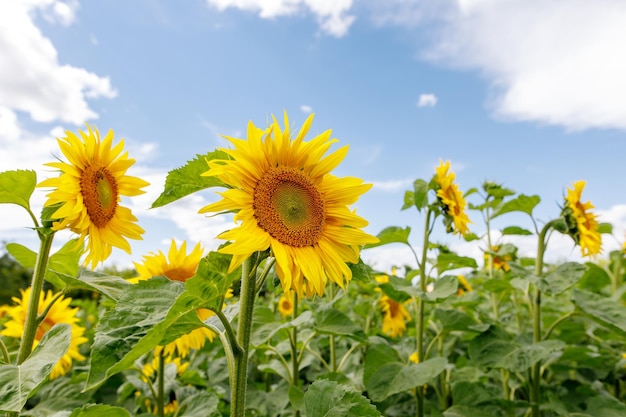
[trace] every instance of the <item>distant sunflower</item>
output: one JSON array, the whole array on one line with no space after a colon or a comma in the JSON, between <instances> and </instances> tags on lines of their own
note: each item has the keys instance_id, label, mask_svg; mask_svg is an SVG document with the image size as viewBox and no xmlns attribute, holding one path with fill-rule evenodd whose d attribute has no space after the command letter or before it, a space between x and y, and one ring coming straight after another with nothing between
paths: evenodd
<instances>
[{"instance_id":1,"label":"distant sunflower","mask_svg":"<svg viewBox=\"0 0 626 417\"><path fill-rule=\"evenodd\" d=\"M486 265L488 265L489 257L492 256L493 258L493 266L494 270L501 269L506 272L510 271L510 267L508 263L513 260L513 256L509 253L502 255L496 254L500 250L500 246L492 246L491 250L494 254L485 253L484 257Z\"/></svg>"},{"instance_id":2,"label":"distant sunflower","mask_svg":"<svg viewBox=\"0 0 626 417\"><path fill-rule=\"evenodd\" d=\"M278 302L278 310L284 319L285 318L293 314L294 310L294 294L286 290L281 296Z\"/></svg>"},{"instance_id":3,"label":"distant sunflower","mask_svg":"<svg viewBox=\"0 0 626 417\"><path fill-rule=\"evenodd\" d=\"M466 212L466 201L459 189L458 184L454 183L455 178L455 174L450 171L450 161L440 161L440 165L436 169L436 173L434 179L437 184L437 197L443 209L444 215L444 220L448 232L452 232L464 236L469 233L468 224L471 223Z\"/></svg>"},{"instance_id":4,"label":"distant sunflower","mask_svg":"<svg viewBox=\"0 0 626 417\"><path fill-rule=\"evenodd\" d=\"M593 257L601 252L602 240L598 229L599 225L597 219L597 215L590 211L595 207L588 201L584 203L581 202L583 189L587 183L584 181L578 181L573 184L573 189L568 189L562 214L565 218L568 226L568 233L581 248L582 256L589 256Z\"/></svg>"},{"instance_id":5,"label":"distant sunflower","mask_svg":"<svg viewBox=\"0 0 626 417\"><path fill-rule=\"evenodd\" d=\"M61 296L52 306L36 330L34 347L40 342L46 332L59 323L71 325L71 336L69 348L52 370L49 379L54 379L65 374L70 370L73 360L81 361L86 358L79 352L79 346L89 340L84 335L85 329L78 324L79 320L77 316L78 308L69 307L72 299ZM0 330L0 335L21 339L23 334L30 295L31 287L21 291L22 298L12 297L16 305L7 307L5 311L10 319L4 323L4 329ZM43 313L55 296L50 290L45 294L40 292L38 315Z\"/></svg>"},{"instance_id":6,"label":"distant sunflower","mask_svg":"<svg viewBox=\"0 0 626 417\"><path fill-rule=\"evenodd\" d=\"M87 240L85 264L95 268L98 263L108 258L114 246L130 253L131 249L127 239L141 240L144 230L136 224L137 219L129 209L120 205L121 196L133 196L145 193L140 189L150 184L140 179L125 175L128 169L136 160L128 158L128 152L123 152L124 144L123 140L113 147L112 143L114 134L111 129L101 141L99 131L87 125L88 132L79 131L80 136L68 131L65 138L57 139L61 151L69 162L53 162L45 165L61 170L61 176L42 181L38 186L56 188L47 195L46 207L60 205L53 215L56 220L53 225L54 230L69 229L80 236L77 245L81 245Z\"/></svg>"},{"instance_id":7,"label":"distant sunflower","mask_svg":"<svg viewBox=\"0 0 626 417\"><path fill-rule=\"evenodd\" d=\"M294 140L289 130L289 120L285 112L283 132L275 117L269 130L258 129L251 121L248 125L247 139L225 137L234 145L234 149L224 149L231 159L208 161L209 170L202 175L217 177L231 188L221 194L223 200L201 208L200 213L234 211L239 226L223 233L218 237L233 242L219 251L233 255L230 267L231 272L253 253L270 248L276 260L276 270L284 291L293 290L299 297L323 294L328 279L343 287L352 277L352 273L346 262L357 264L361 246L379 240L361 230L368 222L347 207L356 202L359 196L371 188L371 184L364 184L361 179L350 177L337 178L329 173L346 157L348 147L344 146L328 156L322 157L336 140L330 139L331 131L325 131L308 142L302 141L310 127L313 115L308 117Z\"/></svg>"},{"instance_id":8,"label":"distant sunflower","mask_svg":"<svg viewBox=\"0 0 626 417\"><path fill-rule=\"evenodd\" d=\"M406 321L410 320L411 316L406 309L403 304L392 299L383 293L377 304L384 315L382 327L382 332L392 337L401 336L406 330ZM383 284L389 282L389 277L386 275L379 275L374 278L378 283Z\"/></svg>"},{"instance_id":9,"label":"distant sunflower","mask_svg":"<svg viewBox=\"0 0 626 417\"><path fill-rule=\"evenodd\" d=\"M459 296L466 292L470 292L474 290L473 289L471 285L464 275L459 275L457 276L458 282L458 287L457 294L455 295Z\"/></svg>"},{"instance_id":10,"label":"distant sunflower","mask_svg":"<svg viewBox=\"0 0 626 417\"><path fill-rule=\"evenodd\" d=\"M183 282L194 276L203 254L203 250L200 244L196 244L191 253L186 254L186 241L178 249L176 242L172 239L167 258L161 251L144 256L141 263L133 263L139 276L129 281L136 283L141 280L145 280L155 276L164 276L171 280ZM204 327L200 327L180 337L164 346L156 346L155 351L156 356L162 349L166 356L173 356L176 352L183 358L187 356L191 349L201 349L207 340L212 341L215 335L212 331ZM198 318L203 321L215 313L207 309L197 309Z\"/></svg>"}]
</instances>

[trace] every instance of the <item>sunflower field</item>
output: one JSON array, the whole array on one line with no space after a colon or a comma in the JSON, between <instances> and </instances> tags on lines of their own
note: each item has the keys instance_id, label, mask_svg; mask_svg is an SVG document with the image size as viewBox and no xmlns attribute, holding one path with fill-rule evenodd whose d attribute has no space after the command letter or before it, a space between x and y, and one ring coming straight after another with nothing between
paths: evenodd
<instances>
[{"instance_id":1,"label":"sunflower field","mask_svg":"<svg viewBox=\"0 0 626 417\"><path fill-rule=\"evenodd\" d=\"M533 213L541 197L519 193L493 181L466 190L460 190L450 162L441 160L431 178L416 179L397 208L414 212L414 225L391 225L374 236L363 230L369 223L352 208L371 185L356 177L337 177L331 173L347 155L347 145L334 149L330 129L307 141L312 115L293 133L286 113L281 124L275 117L265 129L250 123L244 138L227 137L228 147L202 153L168 175L161 194L152 206L154 210L197 192L216 192L214 202L189 216L230 216L233 228L214 237L221 246L209 252L198 243L172 241L169 251L138 255L133 269L119 272L102 266L114 249L131 253L131 240L141 239L144 230L122 200L141 194L148 183L126 173L135 162L110 130L103 138L93 126L57 139L61 158L47 165L59 174L42 180L30 169L0 172L0 203L18 205L28 212L41 245L37 252L15 242L4 245L11 261L0 269L2 282L20 282L24 270L31 282L8 296L0 309L0 414L11 417L244 416L361 417L387 416L502 417L626 417L626 250L603 252L602 240L613 232L610 224L599 223L592 203L584 200L585 181L572 183L549 221L539 221ZM362 252L384 245L409 248L418 267L413 269L398 259L393 269L383 272L361 261ZM554 234L569 236L587 262L545 262ZM457 254L433 238L434 230L442 230L481 249L480 259ZM502 236L531 236L537 243L534 257L518 257L518 248ZM41 216L34 214L30 199L35 192L47 193ZM53 246L56 231L70 230L75 238ZM470 221L470 211L485 223L477 226ZM473 227L488 231L482 237L471 232ZM497 227L509 218L516 220L506 227Z\"/></svg>"}]
</instances>

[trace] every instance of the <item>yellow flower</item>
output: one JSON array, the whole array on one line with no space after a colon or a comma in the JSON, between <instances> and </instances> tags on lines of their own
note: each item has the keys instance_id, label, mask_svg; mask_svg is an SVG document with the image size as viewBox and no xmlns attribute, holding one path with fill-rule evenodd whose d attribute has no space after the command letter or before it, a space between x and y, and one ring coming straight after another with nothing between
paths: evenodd
<instances>
[{"instance_id":1,"label":"yellow flower","mask_svg":"<svg viewBox=\"0 0 626 417\"><path fill-rule=\"evenodd\" d=\"M437 193L437 197L443 208L447 231L464 236L469 232L468 223L471 223L465 210L467 204L461 192L459 191L458 184L454 183L455 175L453 172L449 172L450 166L450 161L444 162L440 160L440 164L436 169L436 173L434 179L438 186Z\"/></svg>"},{"instance_id":2,"label":"yellow flower","mask_svg":"<svg viewBox=\"0 0 626 417\"><path fill-rule=\"evenodd\" d=\"M360 195L370 189L371 184L364 184L361 179L350 177L337 178L329 173L345 158L348 147L343 147L328 156L322 157L336 140L330 139L331 131L325 131L308 142L302 141L310 127L313 116L308 117L294 140L289 130L289 121L286 112L284 132L274 117L269 130L258 129L251 121L248 125L247 139L227 138L236 148L224 150L232 159L208 161L209 170L202 175L217 177L231 188L221 194L222 200L202 208L199 213L234 211L238 227L222 233L219 238L233 242L219 251L233 256L229 271L236 268L253 253L270 248L276 260L276 270L284 291L293 290L300 296L322 295L329 279L342 287L352 278L352 272L345 262L358 263L361 244L376 243L378 239L360 230L368 222L347 207L355 203Z\"/></svg>"},{"instance_id":3,"label":"yellow flower","mask_svg":"<svg viewBox=\"0 0 626 417\"><path fill-rule=\"evenodd\" d=\"M159 355L155 354L151 362L144 364L142 371L142 375L145 381L147 379L152 379L159 367ZM178 375L181 375L186 371L189 366L189 362L183 363L182 362L180 357L164 356L164 365L166 366L171 363L175 364Z\"/></svg>"},{"instance_id":4,"label":"yellow flower","mask_svg":"<svg viewBox=\"0 0 626 417\"><path fill-rule=\"evenodd\" d=\"M285 291L278 301L278 310L284 319L288 316L293 314L294 310L294 294L289 291Z\"/></svg>"},{"instance_id":5,"label":"yellow flower","mask_svg":"<svg viewBox=\"0 0 626 417\"><path fill-rule=\"evenodd\" d=\"M63 323L71 325L71 336L69 349L51 371L50 380L66 374L70 370L73 360L81 361L86 358L79 352L79 346L89 340L83 336L85 329L78 324L79 320L77 316L78 308L69 307L72 299L61 296L51 307L45 317L38 326L35 336L34 347L40 342L46 332L56 324ZM6 314L11 318L4 325L4 329L0 330L0 335L21 339L23 333L28 306L30 298L31 288L21 290L22 298L12 297L16 305L6 308ZM38 314L41 315L55 297L50 289L46 294L40 292Z\"/></svg>"},{"instance_id":6,"label":"yellow flower","mask_svg":"<svg viewBox=\"0 0 626 417\"><path fill-rule=\"evenodd\" d=\"M467 279L462 275L458 275L457 277L459 282L459 286L457 292L457 296L461 295L466 292L470 292L474 290L473 289L471 285Z\"/></svg>"},{"instance_id":7,"label":"yellow flower","mask_svg":"<svg viewBox=\"0 0 626 417\"><path fill-rule=\"evenodd\" d=\"M161 251L144 256L141 264L134 263L139 276L129 281L134 282L148 279L154 276L164 276L171 280L183 282L195 275L199 262L203 255L203 250L200 244L196 244L190 254L186 254L186 241L178 249L176 243L172 238L167 258ZM190 349L201 349L208 338L211 342L215 335L212 331L204 327L200 327L180 337L164 346L156 346L155 351L156 356L162 350L166 356L173 356L176 352L184 358L189 354ZM203 321L215 313L207 309L197 309L198 318Z\"/></svg>"},{"instance_id":8,"label":"yellow flower","mask_svg":"<svg viewBox=\"0 0 626 417\"><path fill-rule=\"evenodd\" d=\"M410 355L409 360L410 361L416 364L420 363L419 362L418 354L417 350Z\"/></svg>"},{"instance_id":9,"label":"yellow flower","mask_svg":"<svg viewBox=\"0 0 626 417\"><path fill-rule=\"evenodd\" d=\"M382 328L382 332L392 337L401 336L406 330L406 321L411 318L403 304L393 300L386 295L383 294L379 302L379 307L384 314Z\"/></svg>"},{"instance_id":10,"label":"yellow flower","mask_svg":"<svg viewBox=\"0 0 626 417\"><path fill-rule=\"evenodd\" d=\"M42 181L38 186L55 188L47 196L46 207L60 205L53 215L56 220L53 225L54 230L69 229L80 236L77 245L81 245L87 240L85 264L95 268L98 263L108 258L114 246L130 253L131 249L127 239L141 240L144 230L136 224L137 219L129 209L120 205L121 196L133 196L145 193L140 189L150 184L140 179L126 175L127 169L135 163L134 159L128 158L128 152L123 152L124 144L123 140L113 147L113 131L109 131L102 141L98 130L87 125L88 132L79 131L80 137L66 130L66 137L57 140L61 150L69 162L53 162L45 165L61 170L61 176Z\"/></svg>"},{"instance_id":11,"label":"yellow flower","mask_svg":"<svg viewBox=\"0 0 626 417\"><path fill-rule=\"evenodd\" d=\"M563 211L569 229L568 233L580 247L582 256L589 256L593 257L601 252L602 239L598 229L599 225L597 219L597 215L590 211L595 207L589 202L581 203L582 192L586 184L585 181L579 181L573 184L573 189L568 188Z\"/></svg>"},{"instance_id":12,"label":"yellow flower","mask_svg":"<svg viewBox=\"0 0 626 417\"><path fill-rule=\"evenodd\" d=\"M508 262L513 260L511 254L507 254L502 256L495 254L491 255L485 252L484 257L485 261L488 265L489 257L492 256L493 258L493 266L494 270L502 269L506 272L510 271L510 267ZM497 246L492 246L492 252L497 253L500 248Z\"/></svg>"}]
</instances>

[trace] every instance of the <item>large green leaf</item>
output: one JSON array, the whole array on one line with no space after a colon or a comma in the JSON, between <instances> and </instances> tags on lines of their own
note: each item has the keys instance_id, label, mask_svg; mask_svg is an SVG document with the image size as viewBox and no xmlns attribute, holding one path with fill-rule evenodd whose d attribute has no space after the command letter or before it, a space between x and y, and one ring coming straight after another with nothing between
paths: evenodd
<instances>
[{"instance_id":1,"label":"large green leaf","mask_svg":"<svg viewBox=\"0 0 626 417\"><path fill-rule=\"evenodd\" d=\"M540 197L536 195L531 196L527 196L521 193L519 196L510 200L505 203L498 209L492 214L492 219L509 212L523 212L531 216L534 208L540 201Z\"/></svg>"},{"instance_id":2,"label":"large green leaf","mask_svg":"<svg viewBox=\"0 0 626 417\"><path fill-rule=\"evenodd\" d=\"M482 323L478 323L475 319L464 312L457 309L446 309L438 308L434 310L435 318L443 324L443 331L466 331L471 330L479 332L483 332L488 329L489 325Z\"/></svg>"},{"instance_id":3,"label":"large green leaf","mask_svg":"<svg viewBox=\"0 0 626 417\"><path fill-rule=\"evenodd\" d=\"M561 264L553 271L539 281L538 284L539 289L549 295L558 295L572 287L582 278L586 270L585 266L575 262L567 262L562 264Z\"/></svg>"},{"instance_id":4,"label":"large green leaf","mask_svg":"<svg viewBox=\"0 0 626 417\"><path fill-rule=\"evenodd\" d=\"M391 243L401 243L409 245L408 239L411 229L410 227L402 228L395 226L389 226L381 231L377 236L379 242L373 244L369 244L364 247L367 248L372 248L380 246Z\"/></svg>"},{"instance_id":5,"label":"large green leaf","mask_svg":"<svg viewBox=\"0 0 626 417\"><path fill-rule=\"evenodd\" d=\"M343 336L347 336L364 342L366 339L365 335L360 326L358 325L345 314L339 310L332 308L319 310L315 316L315 327L318 332L328 334Z\"/></svg>"},{"instance_id":6,"label":"large green leaf","mask_svg":"<svg viewBox=\"0 0 626 417\"><path fill-rule=\"evenodd\" d=\"M478 267L477 263L475 259L471 257L460 256L456 254L452 253L440 253L437 258L437 269L439 274L443 274L443 272L450 270L467 267L472 268L476 268Z\"/></svg>"},{"instance_id":7,"label":"large green leaf","mask_svg":"<svg viewBox=\"0 0 626 417\"><path fill-rule=\"evenodd\" d=\"M588 317L604 326L613 330L621 334L626 338L626 307L609 298L593 293L575 288L573 294L573 300L577 307L585 313Z\"/></svg>"},{"instance_id":8,"label":"large green leaf","mask_svg":"<svg viewBox=\"0 0 626 417\"><path fill-rule=\"evenodd\" d=\"M63 245L57 252L50 256L44 278L58 289L63 289L65 286L64 280L60 277L58 273L74 276L78 275L79 265L79 261L82 251L82 245L76 245L76 240L72 239ZM36 260L37 253L22 245L15 243L10 243L6 245L7 251L23 266L30 269L34 268Z\"/></svg>"},{"instance_id":9,"label":"large green leaf","mask_svg":"<svg viewBox=\"0 0 626 417\"><path fill-rule=\"evenodd\" d=\"M377 417L382 415L370 401L359 392L353 388L328 380L315 380L308 389L304 396L305 416L308 417Z\"/></svg>"},{"instance_id":10,"label":"large green leaf","mask_svg":"<svg viewBox=\"0 0 626 417\"><path fill-rule=\"evenodd\" d=\"M433 281L433 290L426 293L424 299L428 301L435 302L439 302L444 300L452 295L456 294L458 289L458 278L455 276L447 275Z\"/></svg>"},{"instance_id":11,"label":"large green leaf","mask_svg":"<svg viewBox=\"0 0 626 417\"><path fill-rule=\"evenodd\" d=\"M58 272L57 276L64 282L66 291L77 290L85 290L97 292L114 300L118 300L125 291L132 285L125 279L118 277L87 270L83 270L78 278Z\"/></svg>"},{"instance_id":12,"label":"large green leaf","mask_svg":"<svg viewBox=\"0 0 626 417\"><path fill-rule=\"evenodd\" d=\"M592 262L589 262L585 264L587 269L580 281L580 287L595 292L599 291L603 288L611 283L611 279L609 275L606 270L596 264Z\"/></svg>"},{"instance_id":13,"label":"large green leaf","mask_svg":"<svg viewBox=\"0 0 626 417\"><path fill-rule=\"evenodd\" d=\"M224 183L216 177L212 176L202 176L201 174L205 172L209 169L206 161L213 160L225 160L229 159L228 155L224 152L220 150L216 150L203 155L198 155L192 160L185 165L169 172L164 186L164 190L158 198L152 203L152 208L160 207L170 203L195 192L212 187L227 187Z\"/></svg>"},{"instance_id":14,"label":"large green leaf","mask_svg":"<svg viewBox=\"0 0 626 417\"><path fill-rule=\"evenodd\" d=\"M201 392L185 398L179 403L179 408L184 409L183 413L178 415L181 417L219 417L222 415L218 410L219 399L216 394L209 392Z\"/></svg>"},{"instance_id":15,"label":"large green leaf","mask_svg":"<svg viewBox=\"0 0 626 417\"><path fill-rule=\"evenodd\" d=\"M130 413L124 408L101 404L88 404L78 409L73 410L69 417L131 417Z\"/></svg>"},{"instance_id":16,"label":"large green leaf","mask_svg":"<svg viewBox=\"0 0 626 417\"><path fill-rule=\"evenodd\" d=\"M27 401L48 378L53 368L66 352L70 345L71 333L71 327L67 324L57 324L47 332L28 358L20 365L0 365L0 411L18 412L23 408Z\"/></svg>"},{"instance_id":17,"label":"large green leaf","mask_svg":"<svg viewBox=\"0 0 626 417\"><path fill-rule=\"evenodd\" d=\"M221 309L222 297L230 286L233 276L227 274L228 256L213 252L207 257L202 259L195 276L183 283L170 281L163 277L153 278L131 286L120 298L115 307L104 314L99 323L94 340L87 383L87 390L96 387L112 375L132 366L135 360L158 345L167 343L203 325L197 316L196 310L200 308Z\"/></svg>"},{"instance_id":18,"label":"large green leaf","mask_svg":"<svg viewBox=\"0 0 626 417\"><path fill-rule=\"evenodd\" d=\"M551 357L556 352L562 351L566 344L559 340L547 340L533 344L521 346L515 349L502 357L498 363L493 367L503 368L513 372L524 372L536 363L545 361Z\"/></svg>"},{"instance_id":19,"label":"large green leaf","mask_svg":"<svg viewBox=\"0 0 626 417\"><path fill-rule=\"evenodd\" d=\"M16 204L30 211L30 198L36 186L36 175L35 171L29 170L13 170L13 171L0 172L0 203Z\"/></svg>"}]
</instances>

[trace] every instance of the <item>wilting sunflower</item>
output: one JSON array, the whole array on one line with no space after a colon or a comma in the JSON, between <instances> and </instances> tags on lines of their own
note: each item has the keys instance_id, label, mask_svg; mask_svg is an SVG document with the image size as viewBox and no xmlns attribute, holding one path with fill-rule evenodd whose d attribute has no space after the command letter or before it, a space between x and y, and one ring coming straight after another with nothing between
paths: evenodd
<instances>
[{"instance_id":1,"label":"wilting sunflower","mask_svg":"<svg viewBox=\"0 0 626 417\"><path fill-rule=\"evenodd\" d=\"M142 263L133 263L139 276L129 281L134 282L150 279L155 276L164 276L171 280L183 282L194 276L203 254L203 250L200 244L196 244L191 253L187 254L185 240L178 249L176 242L172 239L167 258L162 251L143 256ZM200 327L180 337L164 346L156 346L155 351L156 356L162 349L166 356L173 356L176 352L183 358L189 354L190 349L201 349L208 338L211 342L215 335L212 331L204 327ZM202 322L215 313L207 309L197 309L198 316Z\"/></svg>"},{"instance_id":2,"label":"wilting sunflower","mask_svg":"<svg viewBox=\"0 0 626 417\"><path fill-rule=\"evenodd\" d=\"M347 207L355 203L360 195L370 189L371 184L364 184L361 179L350 177L337 178L329 173L346 157L348 146L343 147L325 157L324 155L336 140L330 139L331 131L325 131L308 142L303 141L314 115L308 117L294 139L289 129L289 119L284 113L284 132L275 118L268 130L259 129L250 121L248 125L247 139L225 137L234 145L234 149L224 149L231 159L208 161L209 169L203 176L216 176L231 188L221 194L222 200L202 208L199 213L234 211L239 226L223 233L218 237L233 242L219 251L233 255L230 267L231 272L253 253L270 248L276 260L276 270L284 290L294 290L299 297L323 294L328 279L342 287L352 278L352 272L345 262L358 263L361 244L374 243L379 240L361 230L368 222Z\"/></svg>"},{"instance_id":3,"label":"wilting sunflower","mask_svg":"<svg viewBox=\"0 0 626 417\"><path fill-rule=\"evenodd\" d=\"M442 207L444 215L444 222L446 225L447 231L464 236L469 232L468 225L470 222L466 212L466 201L459 189L458 184L454 183L455 178L455 174L450 171L450 161L444 162L440 160L440 164L436 169L436 173L434 179L437 184L437 194L438 200Z\"/></svg>"},{"instance_id":4,"label":"wilting sunflower","mask_svg":"<svg viewBox=\"0 0 626 417\"><path fill-rule=\"evenodd\" d=\"M51 187L56 188L47 195L46 207L60 205L53 215L56 220L53 225L54 230L68 229L79 235L78 246L87 241L85 264L95 268L98 263L108 258L114 246L130 253L131 249L127 239L140 240L144 230L136 224L137 219L129 209L120 205L121 196L133 196L145 193L140 189L150 184L140 179L125 175L128 169L136 160L128 158L128 152L123 152L124 144L123 140L113 147L113 130L109 131L102 140L98 130L87 125L87 132L79 131L80 136L68 131L65 138L57 139L61 151L69 162L53 162L45 165L61 170L61 176L47 179L38 184L39 187Z\"/></svg>"},{"instance_id":5,"label":"wilting sunflower","mask_svg":"<svg viewBox=\"0 0 626 417\"><path fill-rule=\"evenodd\" d=\"M573 184L573 189L568 189L562 214L565 218L568 226L568 233L581 248L582 256L589 256L593 257L601 252L602 239L598 229L599 225L597 219L597 215L590 211L595 207L588 201L584 203L581 202L582 194L586 181L579 181Z\"/></svg>"},{"instance_id":6,"label":"wilting sunflower","mask_svg":"<svg viewBox=\"0 0 626 417\"><path fill-rule=\"evenodd\" d=\"M382 294L378 302L378 306L383 313L384 314L382 328L382 332L392 337L401 336L406 330L406 321L411 318L403 303L397 302L386 295ZM389 277L386 275L380 275L375 277L375 280L379 283L383 284L389 282Z\"/></svg>"},{"instance_id":7,"label":"wilting sunflower","mask_svg":"<svg viewBox=\"0 0 626 417\"><path fill-rule=\"evenodd\" d=\"M281 296L278 302L278 310L284 319L285 318L293 314L294 310L294 294L289 291L285 291Z\"/></svg>"},{"instance_id":8,"label":"wilting sunflower","mask_svg":"<svg viewBox=\"0 0 626 417\"><path fill-rule=\"evenodd\" d=\"M61 296L52 306L37 328L34 343L34 347L40 342L46 332L59 323L69 324L71 328L71 336L69 349L51 371L50 380L66 374L70 370L73 360L83 361L85 357L79 352L79 346L89 340L83 336L85 329L78 324L79 320L77 316L78 308L69 307L72 299ZM24 329L31 288L21 290L22 298L12 297L16 305L6 308L6 315L10 317L0 332L1 335L21 339ZM50 289L46 294L40 292L38 315L41 315L55 297Z\"/></svg>"}]
</instances>

